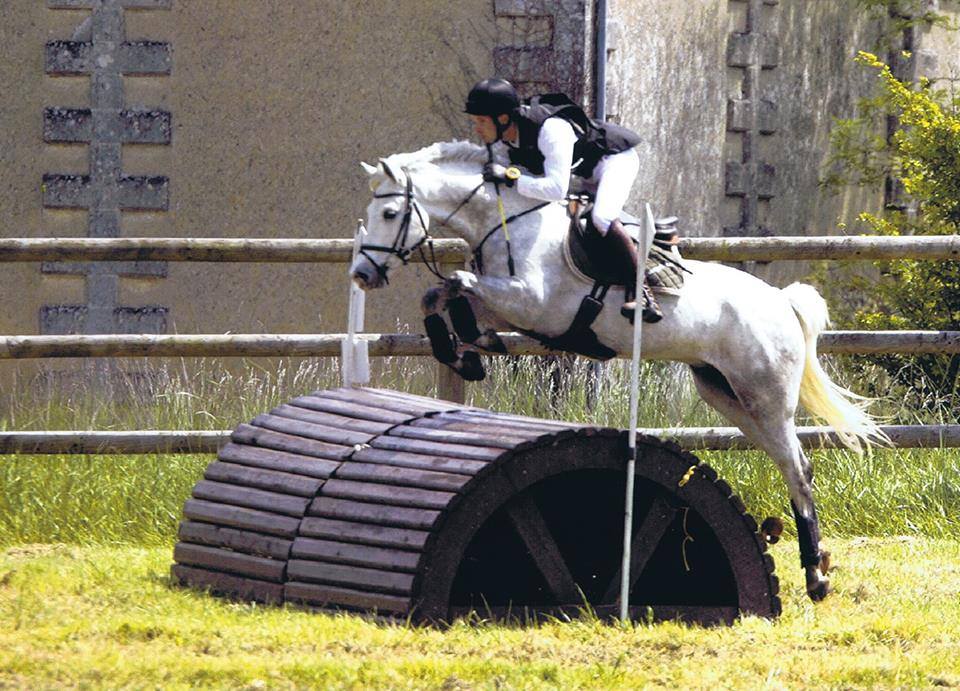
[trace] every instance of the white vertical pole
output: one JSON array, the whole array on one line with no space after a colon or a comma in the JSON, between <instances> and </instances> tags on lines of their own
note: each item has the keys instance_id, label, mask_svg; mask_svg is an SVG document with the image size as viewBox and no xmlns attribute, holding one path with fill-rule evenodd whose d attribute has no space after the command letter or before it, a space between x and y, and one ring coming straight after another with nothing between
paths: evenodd
<instances>
[{"instance_id":1,"label":"white vertical pole","mask_svg":"<svg viewBox=\"0 0 960 691\"><path fill-rule=\"evenodd\" d=\"M621 572L620 605L620 620L625 623L629 617L629 598L634 494L635 466L637 458L636 435L636 424L638 412L639 386L639 371L641 355L642 331L643 284L646 261L653 236L655 232L655 223L650 205L646 203L644 221L639 232L638 263L635 294L637 305L634 320L632 350L630 405L624 527L623 556Z\"/></svg>"},{"instance_id":2,"label":"white vertical pole","mask_svg":"<svg viewBox=\"0 0 960 691\"><path fill-rule=\"evenodd\" d=\"M364 327L365 293L355 282L350 280L347 334L347 338L341 345L341 361L342 381L343 385L348 387L369 384L370 376L368 353L368 343L364 340L357 340L357 332L362 332ZM355 261L360 251L362 239L366 232L362 219L358 219L353 248L353 260Z\"/></svg>"}]
</instances>

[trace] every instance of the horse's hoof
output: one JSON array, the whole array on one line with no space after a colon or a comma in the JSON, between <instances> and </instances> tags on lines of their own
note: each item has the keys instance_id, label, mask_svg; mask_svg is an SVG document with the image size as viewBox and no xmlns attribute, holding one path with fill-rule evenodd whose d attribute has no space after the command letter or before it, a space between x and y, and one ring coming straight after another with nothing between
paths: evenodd
<instances>
[{"instance_id":1,"label":"horse's hoof","mask_svg":"<svg viewBox=\"0 0 960 691\"><path fill-rule=\"evenodd\" d=\"M482 381L485 377L485 370L479 355L475 352L471 351L467 351L462 354L459 367L455 369L461 377L467 381Z\"/></svg>"},{"instance_id":2,"label":"horse's hoof","mask_svg":"<svg viewBox=\"0 0 960 691\"><path fill-rule=\"evenodd\" d=\"M828 578L823 578L812 586L808 585L807 590L808 595L813 602L819 602L825 599L830 592L830 582Z\"/></svg>"},{"instance_id":3,"label":"horse's hoof","mask_svg":"<svg viewBox=\"0 0 960 691\"><path fill-rule=\"evenodd\" d=\"M768 544L776 544L780 540L784 527L782 520L777 517L770 517L765 518L760 527L760 534Z\"/></svg>"}]
</instances>

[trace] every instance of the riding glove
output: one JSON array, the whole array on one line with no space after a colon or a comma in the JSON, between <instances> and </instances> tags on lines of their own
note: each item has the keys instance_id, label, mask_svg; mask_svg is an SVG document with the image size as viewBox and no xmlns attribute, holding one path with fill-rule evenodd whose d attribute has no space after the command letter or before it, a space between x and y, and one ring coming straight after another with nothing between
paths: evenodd
<instances>
[{"instance_id":1,"label":"riding glove","mask_svg":"<svg viewBox=\"0 0 960 691\"><path fill-rule=\"evenodd\" d=\"M483 176L484 181L504 184L509 187L513 187L518 177L519 170L515 168L508 168L498 163L490 162L484 165Z\"/></svg>"}]
</instances>

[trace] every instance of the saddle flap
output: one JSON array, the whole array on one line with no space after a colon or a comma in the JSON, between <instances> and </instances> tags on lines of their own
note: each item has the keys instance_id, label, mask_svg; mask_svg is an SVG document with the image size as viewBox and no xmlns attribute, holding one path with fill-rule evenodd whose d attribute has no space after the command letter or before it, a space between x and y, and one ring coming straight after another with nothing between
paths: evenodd
<instances>
[{"instance_id":1,"label":"saddle flap","mask_svg":"<svg viewBox=\"0 0 960 691\"><path fill-rule=\"evenodd\" d=\"M572 267L589 280L605 285L622 286L632 282L632 277L624 277L609 268L611 262L605 261L601 247L601 238L592 227L588 206L578 206L577 212L572 216L567 239L567 255ZM681 258L676 247L679 241L679 233L676 228L676 216L655 220L656 232L647 260L646 268L649 286L655 289L678 289L683 283L682 273L687 270L681 265ZM636 217L624 212L620 219L628 233L637 244L642 221Z\"/></svg>"}]
</instances>

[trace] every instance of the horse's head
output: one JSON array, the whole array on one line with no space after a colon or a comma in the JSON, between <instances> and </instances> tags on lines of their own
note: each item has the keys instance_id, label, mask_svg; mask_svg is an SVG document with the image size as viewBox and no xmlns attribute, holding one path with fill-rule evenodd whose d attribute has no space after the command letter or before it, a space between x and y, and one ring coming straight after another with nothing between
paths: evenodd
<instances>
[{"instance_id":1,"label":"horse's head","mask_svg":"<svg viewBox=\"0 0 960 691\"><path fill-rule=\"evenodd\" d=\"M350 275L360 288L367 290L381 287L388 282L388 272L397 262L406 263L410 254L414 251L428 238L429 216L415 198L412 178L407 170L382 158L376 167L363 163L364 168L370 176L370 188L375 193L367 209L367 234L363 241L359 255L350 267Z\"/></svg>"}]
</instances>

